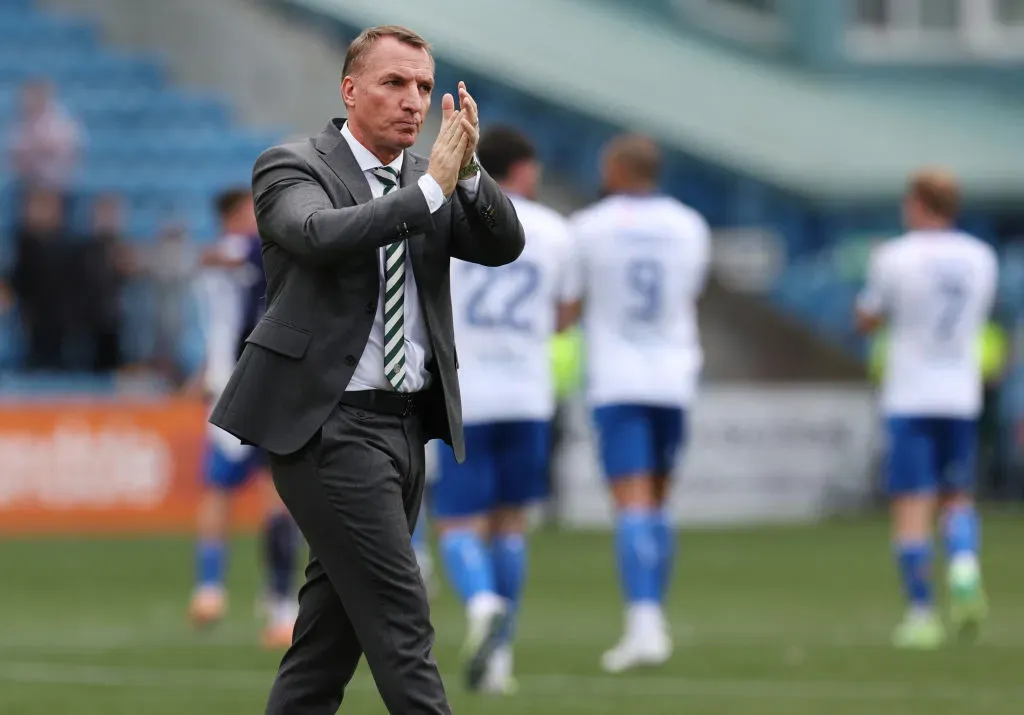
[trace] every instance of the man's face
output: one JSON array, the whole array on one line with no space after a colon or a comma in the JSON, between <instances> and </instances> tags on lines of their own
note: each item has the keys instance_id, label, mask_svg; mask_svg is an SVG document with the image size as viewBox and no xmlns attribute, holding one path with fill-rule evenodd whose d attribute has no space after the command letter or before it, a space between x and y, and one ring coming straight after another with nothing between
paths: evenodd
<instances>
[{"instance_id":1,"label":"man's face","mask_svg":"<svg viewBox=\"0 0 1024 715\"><path fill-rule=\"evenodd\" d=\"M26 222L30 229L40 232L56 231L63 225L63 204L61 196L55 192L44 190L36 190L29 194L25 211Z\"/></svg>"},{"instance_id":2,"label":"man's face","mask_svg":"<svg viewBox=\"0 0 1024 715\"><path fill-rule=\"evenodd\" d=\"M24 116L29 119L36 119L45 113L49 104L49 97L50 95L48 86L42 83L35 82L28 85L24 88L22 99Z\"/></svg>"},{"instance_id":3,"label":"man's face","mask_svg":"<svg viewBox=\"0 0 1024 715\"><path fill-rule=\"evenodd\" d=\"M238 209L237 213L239 226L238 231L244 234L253 234L257 233L257 223L254 206L254 202L252 198L247 198Z\"/></svg>"},{"instance_id":4,"label":"man's face","mask_svg":"<svg viewBox=\"0 0 1024 715\"><path fill-rule=\"evenodd\" d=\"M101 234L108 233L115 234L120 232L122 225L122 208L119 200L114 197L106 196L99 199L95 204L93 216L93 228L96 233Z\"/></svg>"},{"instance_id":5,"label":"man's face","mask_svg":"<svg viewBox=\"0 0 1024 715\"><path fill-rule=\"evenodd\" d=\"M434 84L434 64L426 50L407 45L392 37L384 37L372 45L353 74L342 80L342 96L348 111L348 119L358 137L372 150L386 149L401 150L412 146L416 140L430 105L431 94Z\"/></svg>"}]
</instances>

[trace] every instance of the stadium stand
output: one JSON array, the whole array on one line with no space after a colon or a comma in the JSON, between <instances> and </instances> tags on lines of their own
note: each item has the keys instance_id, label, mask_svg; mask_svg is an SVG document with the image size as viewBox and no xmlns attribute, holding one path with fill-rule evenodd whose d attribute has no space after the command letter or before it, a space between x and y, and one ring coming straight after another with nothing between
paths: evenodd
<instances>
[{"instance_id":1,"label":"stadium stand","mask_svg":"<svg viewBox=\"0 0 1024 715\"><path fill-rule=\"evenodd\" d=\"M71 231L83 230L92 198L111 191L122 197L126 211L126 234L135 241L150 242L170 221L183 226L195 242L209 241L216 230L211 198L222 187L249 184L252 164L259 152L281 138L283 131L253 131L238 126L225 99L213 93L188 91L172 86L160 58L146 54L124 52L105 46L92 20L77 15L43 10L29 0L6 0L0 7L0 136L7 136L18 110L19 88L25 81L42 78L52 83L57 99L83 129L82 157L69 192L74 200ZM0 274L8 268L12 258L11 231L15 208L13 204L14 178L5 153L0 164ZM0 368L17 368L24 349L15 310L0 314ZM140 312L153 304L129 290L125 302L126 322L137 326L146 322ZM179 359L195 363L198 347L193 324ZM141 341L132 339L127 351L139 356ZM5 375L5 389L17 389L12 376ZM102 380L89 383L102 388Z\"/></svg>"}]
</instances>

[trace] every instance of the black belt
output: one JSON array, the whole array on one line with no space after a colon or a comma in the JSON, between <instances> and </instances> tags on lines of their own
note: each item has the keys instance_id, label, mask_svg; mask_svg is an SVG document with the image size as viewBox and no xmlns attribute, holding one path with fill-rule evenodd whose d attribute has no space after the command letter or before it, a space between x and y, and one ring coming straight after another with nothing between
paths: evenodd
<instances>
[{"instance_id":1,"label":"black belt","mask_svg":"<svg viewBox=\"0 0 1024 715\"><path fill-rule=\"evenodd\" d=\"M408 416L422 412L425 396L425 392L415 392L409 393L373 389L367 390L345 391L339 403L377 413L398 416Z\"/></svg>"}]
</instances>

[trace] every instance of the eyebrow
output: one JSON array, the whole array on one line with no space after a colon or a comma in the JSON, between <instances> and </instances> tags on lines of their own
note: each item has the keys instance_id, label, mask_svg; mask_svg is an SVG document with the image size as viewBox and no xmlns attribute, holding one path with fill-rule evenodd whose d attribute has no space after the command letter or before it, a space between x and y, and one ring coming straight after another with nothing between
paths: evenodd
<instances>
[{"instance_id":1,"label":"eyebrow","mask_svg":"<svg viewBox=\"0 0 1024 715\"><path fill-rule=\"evenodd\" d=\"M418 80L415 78L395 72L390 72L383 77L382 81L386 82L391 80L408 81L412 80L417 82L417 84L423 83L434 86L434 78L427 78L422 80Z\"/></svg>"}]
</instances>

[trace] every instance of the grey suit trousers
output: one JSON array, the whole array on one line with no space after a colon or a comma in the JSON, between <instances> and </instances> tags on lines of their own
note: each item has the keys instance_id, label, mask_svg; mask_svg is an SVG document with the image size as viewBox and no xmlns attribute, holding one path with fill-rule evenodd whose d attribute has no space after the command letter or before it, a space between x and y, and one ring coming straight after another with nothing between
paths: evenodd
<instances>
[{"instance_id":1,"label":"grey suit trousers","mask_svg":"<svg viewBox=\"0 0 1024 715\"><path fill-rule=\"evenodd\" d=\"M425 589L410 541L423 496L425 472L423 429L420 416L388 416L343 404L336 407L319 433L296 454L270 457L274 484L310 545L311 557L299 596L299 611L292 644L284 655L268 700L266 715L332 715L336 712L363 653L388 711L394 715L451 715L432 649L434 640Z\"/></svg>"}]
</instances>

